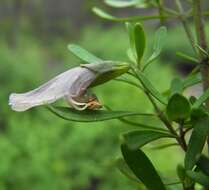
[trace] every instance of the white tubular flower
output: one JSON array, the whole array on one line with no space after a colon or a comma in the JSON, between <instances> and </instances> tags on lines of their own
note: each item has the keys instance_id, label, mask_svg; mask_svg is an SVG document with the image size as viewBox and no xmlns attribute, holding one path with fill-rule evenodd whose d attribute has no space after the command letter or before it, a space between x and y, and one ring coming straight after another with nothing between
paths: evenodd
<instances>
[{"instance_id":1,"label":"white tubular flower","mask_svg":"<svg viewBox=\"0 0 209 190\"><path fill-rule=\"evenodd\" d=\"M73 100L73 99L83 95L85 92L87 88L96 77L95 73L90 70L86 68L81 67L78 67L71 69L57 76L46 83L35 89L31 91L24 93L20 94L12 93L9 98L9 104L13 110L18 111L24 111L29 109L33 107L45 104L50 104L63 97L67 97L67 99L72 106L76 108L76 100Z\"/></svg>"},{"instance_id":2,"label":"white tubular flower","mask_svg":"<svg viewBox=\"0 0 209 190\"><path fill-rule=\"evenodd\" d=\"M9 104L14 111L25 111L33 107L46 104L50 104L63 97L66 99L71 106L78 110L83 110L87 108L92 109L101 108L101 104L98 102L97 98L88 92L88 88L105 82L111 79L111 76L107 79L103 79L106 73L110 72L114 72L114 78L118 75L122 74L121 72L123 71L123 73L128 69L127 65L121 64L114 64L111 62L104 62L99 63L95 64L91 64L81 65L80 67L72 68L65 72L60 74L46 83L35 89L31 91L24 93L19 94L15 93L12 93L9 98ZM103 82L101 82L101 78Z\"/></svg>"}]
</instances>

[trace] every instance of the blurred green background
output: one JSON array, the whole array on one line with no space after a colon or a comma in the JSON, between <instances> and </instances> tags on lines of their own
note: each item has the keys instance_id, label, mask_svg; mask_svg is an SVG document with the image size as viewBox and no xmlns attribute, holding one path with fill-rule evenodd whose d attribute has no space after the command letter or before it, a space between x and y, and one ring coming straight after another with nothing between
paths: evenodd
<instances>
[{"instance_id":1,"label":"blurred green background","mask_svg":"<svg viewBox=\"0 0 209 190\"><path fill-rule=\"evenodd\" d=\"M104 122L85 124L65 121L55 116L43 107L39 107L23 113L13 112L8 105L9 94L13 92L23 92L33 89L57 74L81 63L66 48L69 43L77 43L99 57L109 60L127 60L126 51L129 47L128 36L122 23L118 24L103 21L91 13L91 7L96 4L101 6L101 1L75 0L47 0L43 1L37 0L0 0L0 9L0 98L0 190L93 190L136 189L136 185L129 181L114 167L114 159L120 155L119 142L119 133L134 128L115 120ZM190 54L191 49L181 28L177 23L171 23L169 27L168 38L162 56L147 70L147 74L155 86L161 91L167 90L172 79L177 75L185 75L193 66L176 56L174 52L181 50ZM148 112L154 111L143 93L137 89L115 81L111 81L94 89L101 102L116 110L128 110ZM154 150L153 147L166 141L164 140L145 147L145 150L157 168L167 178L172 182L176 182L175 166L182 161L182 152L176 147L164 150ZM145 24L148 42L147 49L147 56L152 48L154 30L159 26L159 22L150 22ZM115 12L120 15L132 13L131 9ZM146 124L147 118L134 118ZM160 126L159 121L152 121L153 125Z\"/></svg>"}]
</instances>

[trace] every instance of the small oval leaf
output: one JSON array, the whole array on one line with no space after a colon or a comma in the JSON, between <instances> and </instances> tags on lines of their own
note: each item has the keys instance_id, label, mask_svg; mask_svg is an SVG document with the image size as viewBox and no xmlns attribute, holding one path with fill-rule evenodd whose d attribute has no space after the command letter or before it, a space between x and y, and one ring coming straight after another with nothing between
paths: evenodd
<instances>
[{"instance_id":1,"label":"small oval leaf","mask_svg":"<svg viewBox=\"0 0 209 190\"><path fill-rule=\"evenodd\" d=\"M88 63L95 63L103 61L103 60L97 57L81 47L75 44L69 44L68 47L69 50L76 56L82 60Z\"/></svg>"},{"instance_id":2,"label":"small oval leaf","mask_svg":"<svg viewBox=\"0 0 209 190\"><path fill-rule=\"evenodd\" d=\"M185 168L188 170L192 169L198 160L200 155L202 151L207 137L209 133L209 117L206 117L199 120L195 123L193 131L189 141L188 148L188 149L186 153L184 163L185 161Z\"/></svg>"},{"instance_id":3,"label":"small oval leaf","mask_svg":"<svg viewBox=\"0 0 209 190\"><path fill-rule=\"evenodd\" d=\"M121 149L124 159L129 167L141 182L150 190L166 190L166 189L161 179L151 162L143 152L144 151L138 150L130 150L127 145L123 144L121 145Z\"/></svg>"},{"instance_id":4,"label":"small oval leaf","mask_svg":"<svg viewBox=\"0 0 209 190\"><path fill-rule=\"evenodd\" d=\"M155 140L162 138L174 138L174 136L170 134L156 131L146 130L135 130L123 134L122 137L123 141L129 148L130 149L134 150L140 148L146 144Z\"/></svg>"},{"instance_id":5,"label":"small oval leaf","mask_svg":"<svg viewBox=\"0 0 209 190\"><path fill-rule=\"evenodd\" d=\"M107 20L119 22L121 21L124 22L122 21L126 22L124 21L130 21L128 20L132 18L119 18L112 15L97 7L93 7L93 10L92 8L93 13L94 13L98 16L102 18Z\"/></svg>"},{"instance_id":6,"label":"small oval leaf","mask_svg":"<svg viewBox=\"0 0 209 190\"><path fill-rule=\"evenodd\" d=\"M165 40L167 35L167 31L166 27L163 26L159 28L155 33L154 44L153 48L153 52L151 56L150 56L146 62L146 63L143 69L144 70L154 61L155 61L160 54L165 43Z\"/></svg>"},{"instance_id":7,"label":"small oval leaf","mask_svg":"<svg viewBox=\"0 0 209 190\"><path fill-rule=\"evenodd\" d=\"M189 101L183 96L179 94L174 94L170 99L167 106L166 111L168 118L172 121L179 121L187 119L190 116L191 108Z\"/></svg>"},{"instance_id":8,"label":"small oval leaf","mask_svg":"<svg viewBox=\"0 0 209 190\"><path fill-rule=\"evenodd\" d=\"M137 116L135 115L142 116L152 116L149 114L144 114L133 112L119 111L115 111L97 110L89 110L79 111L72 108L65 107L61 107L50 106L46 107L53 113L63 119L71 121L80 122L96 122L101 121L114 119L131 116Z\"/></svg>"},{"instance_id":9,"label":"small oval leaf","mask_svg":"<svg viewBox=\"0 0 209 190\"><path fill-rule=\"evenodd\" d=\"M115 8L123 8L135 6L137 4L137 0L131 0L127 1L121 0L105 0L105 2L106 4Z\"/></svg>"},{"instance_id":10,"label":"small oval leaf","mask_svg":"<svg viewBox=\"0 0 209 190\"><path fill-rule=\"evenodd\" d=\"M137 63L140 64L140 62L144 54L146 43L146 39L144 30L141 24L137 23L134 28L134 33L135 47L137 58Z\"/></svg>"},{"instance_id":11,"label":"small oval leaf","mask_svg":"<svg viewBox=\"0 0 209 190\"><path fill-rule=\"evenodd\" d=\"M126 22L126 26L129 37L130 47L127 52L129 57L131 61L136 62L136 56L135 45L134 30L134 24L130 22Z\"/></svg>"}]
</instances>

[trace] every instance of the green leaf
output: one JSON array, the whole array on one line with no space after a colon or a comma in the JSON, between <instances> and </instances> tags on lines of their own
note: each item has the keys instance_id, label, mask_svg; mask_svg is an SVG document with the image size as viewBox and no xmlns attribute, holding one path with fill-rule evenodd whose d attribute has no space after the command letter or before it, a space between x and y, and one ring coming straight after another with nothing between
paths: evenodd
<instances>
[{"instance_id":1,"label":"green leaf","mask_svg":"<svg viewBox=\"0 0 209 190\"><path fill-rule=\"evenodd\" d=\"M128 53L129 58L134 62L136 61L136 57L135 44L134 29L134 24L129 22L126 22L126 26L128 33L129 36L130 48L127 53Z\"/></svg>"},{"instance_id":2,"label":"green leaf","mask_svg":"<svg viewBox=\"0 0 209 190\"><path fill-rule=\"evenodd\" d=\"M207 117L209 115L206 110L200 107L201 108L193 108L191 112L191 122L193 123L204 117Z\"/></svg>"},{"instance_id":3,"label":"green leaf","mask_svg":"<svg viewBox=\"0 0 209 190\"><path fill-rule=\"evenodd\" d=\"M127 55L130 61L134 63L136 63L136 55L134 55L134 52L130 47L127 51Z\"/></svg>"},{"instance_id":4,"label":"green leaf","mask_svg":"<svg viewBox=\"0 0 209 190\"><path fill-rule=\"evenodd\" d=\"M112 16L112 15L108 13L103 10L100 9L96 7L95 6L92 10L96 15L102 18L113 21L127 21L125 20L127 19L123 20L122 18L118 18L114 16Z\"/></svg>"},{"instance_id":5,"label":"green leaf","mask_svg":"<svg viewBox=\"0 0 209 190\"><path fill-rule=\"evenodd\" d=\"M165 39L167 35L167 30L165 26L162 26L156 31L154 41L154 45L153 50L157 52L161 52L163 46L165 42Z\"/></svg>"},{"instance_id":6,"label":"green leaf","mask_svg":"<svg viewBox=\"0 0 209 190\"><path fill-rule=\"evenodd\" d=\"M193 108L199 108L204 102L208 100L209 96L209 89L208 89L197 99L198 100L194 103Z\"/></svg>"},{"instance_id":7,"label":"green leaf","mask_svg":"<svg viewBox=\"0 0 209 190\"><path fill-rule=\"evenodd\" d=\"M141 25L139 23L135 24L127 22L126 24L127 32L128 30L130 45L132 53L129 50L128 55L133 62L141 63L140 62L143 56L145 48L146 42L145 34L143 29Z\"/></svg>"},{"instance_id":8,"label":"green leaf","mask_svg":"<svg viewBox=\"0 0 209 190\"><path fill-rule=\"evenodd\" d=\"M148 92L160 102L165 105L166 105L168 101L167 100L159 91L155 88L147 78L142 72L138 72L137 75L142 84L147 91L148 89Z\"/></svg>"},{"instance_id":9,"label":"green leaf","mask_svg":"<svg viewBox=\"0 0 209 190\"><path fill-rule=\"evenodd\" d=\"M190 116L191 108L189 101L183 96L179 94L174 94L169 100L166 110L167 115L170 120L173 121L179 121L187 119Z\"/></svg>"},{"instance_id":10,"label":"green leaf","mask_svg":"<svg viewBox=\"0 0 209 190\"><path fill-rule=\"evenodd\" d=\"M179 78L174 78L171 83L171 85L170 90L172 95L178 93L180 93L181 94L183 90L183 81Z\"/></svg>"},{"instance_id":11,"label":"green leaf","mask_svg":"<svg viewBox=\"0 0 209 190\"><path fill-rule=\"evenodd\" d=\"M177 173L179 178L183 185L184 189L192 189L190 188L194 186L194 185L193 181L187 176L185 168L181 165L179 164L177 167Z\"/></svg>"},{"instance_id":12,"label":"green leaf","mask_svg":"<svg viewBox=\"0 0 209 190\"><path fill-rule=\"evenodd\" d=\"M150 190L166 190L166 189L161 179L151 162L143 152L144 151L138 150L130 150L127 145L123 144L121 145L121 149L124 159L129 167L141 182Z\"/></svg>"},{"instance_id":13,"label":"green leaf","mask_svg":"<svg viewBox=\"0 0 209 190\"><path fill-rule=\"evenodd\" d=\"M69 50L76 56L82 60L88 63L93 63L102 62L103 60L97 57L90 53L86 50L79 46L74 44L69 44L68 47Z\"/></svg>"},{"instance_id":14,"label":"green leaf","mask_svg":"<svg viewBox=\"0 0 209 190\"><path fill-rule=\"evenodd\" d=\"M182 52L176 52L176 55L191 62L198 63L199 63L199 60L193 57Z\"/></svg>"},{"instance_id":15,"label":"green leaf","mask_svg":"<svg viewBox=\"0 0 209 190\"><path fill-rule=\"evenodd\" d=\"M65 107L61 107L49 106L47 108L53 113L58 116L66 120L78 122L96 122L101 121L114 119L131 116L152 116L149 114L144 114L133 112L119 111L115 111L97 110L89 110L79 111L72 108Z\"/></svg>"},{"instance_id":16,"label":"green leaf","mask_svg":"<svg viewBox=\"0 0 209 190\"><path fill-rule=\"evenodd\" d=\"M162 144L154 146L150 149L155 150L159 150L167 148L174 146L179 146L179 144L177 143L167 143L165 144L164 144L160 145Z\"/></svg>"},{"instance_id":17,"label":"green leaf","mask_svg":"<svg viewBox=\"0 0 209 190\"><path fill-rule=\"evenodd\" d=\"M194 74L187 77L183 82L183 88L185 89L189 87L202 82L202 79L200 73L196 73L198 74Z\"/></svg>"},{"instance_id":18,"label":"green leaf","mask_svg":"<svg viewBox=\"0 0 209 190\"><path fill-rule=\"evenodd\" d=\"M180 164L178 164L176 169L177 171L178 176L182 183L183 181L184 183L184 181L186 177L186 171L184 167Z\"/></svg>"},{"instance_id":19,"label":"green leaf","mask_svg":"<svg viewBox=\"0 0 209 190\"><path fill-rule=\"evenodd\" d=\"M151 130L155 131L166 132L167 134L168 130L161 127L157 127L150 125L142 123L131 121L130 119L128 120L129 119L120 118L119 120L124 123L134 126L135 126L141 129L146 130Z\"/></svg>"},{"instance_id":20,"label":"green leaf","mask_svg":"<svg viewBox=\"0 0 209 190\"><path fill-rule=\"evenodd\" d=\"M120 172L126 176L128 178L133 181L134 181L138 183L140 182L133 172L132 171L128 166L124 160L123 158L118 158L115 163L117 168L118 168Z\"/></svg>"},{"instance_id":21,"label":"green leaf","mask_svg":"<svg viewBox=\"0 0 209 190\"><path fill-rule=\"evenodd\" d=\"M153 20L161 18L162 17L158 15L142 16L133 16L122 18L120 18L113 16L110 14L96 7L95 6L92 10L96 15L102 18L107 20L119 22L138 21L149 20ZM164 17L167 18L167 16Z\"/></svg>"},{"instance_id":22,"label":"green leaf","mask_svg":"<svg viewBox=\"0 0 209 190\"><path fill-rule=\"evenodd\" d=\"M207 188L209 187L209 177L205 175L201 172L187 171L186 172L187 176L191 178L193 181L202 185Z\"/></svg>"},{"instance_id":23,"label":"green leaf","mask_svg":"<svg viewBox=\"0 0 209 190\"><path fill-rule=\"evenodd\" d=\"M137 0L131 0L127 1L121 0L105 0L105 3L110 6L117 8L124 8L134 6L137 4Z\"/></svg>"},{"instance_id":24,"label":"green leaf","mask_svg":"<svg viewBox=\"0 0 209 190\"><path fill-rule=\"evenodd\" d=\"M157 59L157 58L160 54L165 43L165 40L167 35L167 31L166 27L163 26L159 28L155 33L154 44L153 48L153 52L152 54L146 62L144 67L143 70L145 70L148 66L151 63L155 60Z\"/></svg>"},{"instance_id":25,"label":"green leaf","mask_svg":"<svg viewBox=\"0 0 209 190\"><path fill-rule=\"evenodd\" d=\"M209 158L207 156L203 155L201 155L197 163L198 168L200 168L202 172L206 174L208 177L209 175Z\"/></svg>"},{"instance_id":26,"label":"green leaf","mask_svg":"<svg viewBox=\"0 0 209 190\"><path fill-rule=\"evenodd\" d=\"M136 122L130 119L124 118L118 118L120 121L126 124L127 124L137 127L141 129L148 130L158 131L166 133L168 132L168 130L161 127L157 127L150 125L138 122ZM106 109L110 111L113 111L110 107L106 106L105 107ZM147 116L151 116L156 117L156 115L154 114L148 114ZM145 113L144 116L146 116L146 115Z\"/></svg>"},{"instance_id":27,"label":"green leaf","mask_svg":"<svg viewBox=\"0 0 209 190\"><path fill-rule=\"evenodd\" d=\"M192 169L198 160L203 148L207 137L209 132L209 117L206 117L201 119L195 123L193 131L189 141L188 148L187 152L186 153L184 163L185 161L185 168L188 170Z\"/></svg>"},{"instance_id":28,"label":"green leaf","mask_svg":"<svg viewBox=\"0 0 209 190\"><path fill-rule=\"evenodd\" d=\"M141 88L143 87L141 87L134 81L129 79L122 76L120 77L119 77L113 80L115 80L116 81L125 83L131 85L132 87L136 87L137 89Z\"/></svg>"},{"instance_id":29,"label":"green leaf","mask_svg":"<svg viewBox=\"0 0 209 190\"><path fill-rule=\"evenodd\" d=\"M176 138L173 135L166 133L156 131L146 130L135 130L123 134L122 137L123 142L130 148L128 149L136 149L140 148L146 144L155 140L162 138Z\"/></svg>"},{"instance_id":30,"label":"green leaf","mask_svg":"<svg viewBox=\"0 0 209 190\"><path fill-rule=\"evenodd\" d=\"M126 1L122 0L105 0L105 3L110 6L116 8L125 8L130 7L143 8L148 7L151 3L149 1L145 0L130 0Z\"/></svg>"},{"instance_id":31,"label":"green leaf","mask_svg":"<svg viewBox=\"0 0 209 190\"><path fill-rule=\"evenodd\" d=\"M94 72L98 75L97 76L95 80L91 83L90 87L93 87L102 84L119 76L127 72L130 68L130 64L128 63L119 62L113 61L104 61L97 64L87 64L81 65L81 66L93 71Z\"/></svg>"},{"instance_id":32,"label":"green leaf","mask_svg":"<svg viewBox=\"0 0 209 190\"><path fill-rule=\"evenodd\" d=\"M134 30L134 34L135 46L137 58L137 63L140 64L140 62L143 56L145 49L146 43L146 39L144 31L142 26L140 25L142 24L137 23L136 25L135 23Z\"/></svg>"},{"instance_id":33,"label":"green leaf","mask_svg":"<svg viewBox=\"0 0 209 190\"><path fill-rule=\"evenodd\" d=\"M197 98L195 96L191 96L190 95L189 100L192 105L196 102Z\"/></svg>"},{"instance_id":34,"label":"green leaf","mask_svg":"<svg viewBox=\"0 0 209 190\"><path fill-rule=\"evenodd\" d=\"M208 52L202 48L202 47L197 44L195 44L195 48L196 46L200 52L200 54L201 52L203 56L208 57Z\"/></svg>"}]
</instances>

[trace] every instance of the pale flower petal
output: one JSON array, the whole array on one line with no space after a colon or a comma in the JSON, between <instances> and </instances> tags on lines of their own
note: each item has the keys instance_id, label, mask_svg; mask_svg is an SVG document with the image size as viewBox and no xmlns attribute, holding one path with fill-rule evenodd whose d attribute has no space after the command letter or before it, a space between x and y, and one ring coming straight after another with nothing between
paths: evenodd
<instances>
[{"instance_id":1,"label":"pale flower petal","mask_svg":"<svg viewBox=\"0 0 209 190\"><path fill-rule=\"evenodd\" d=\"M29 109L33 107L45 104L49 104L54 102L58 99L63 97L66 96L71 99L74 97L78 97L85 93L86 90L91 83L91 82L95 80L96 76L95 73L86 68L81 67L78 67L71 69L57 76L46 83L35 89L26 93L19 94L13 93L10 95L9 100L9 104L13 110L18 111L24 111ZM71 101L72 105L74 105L73 101L72 103Z\"/></svg>"}]
</instances>

